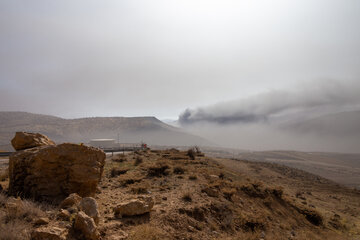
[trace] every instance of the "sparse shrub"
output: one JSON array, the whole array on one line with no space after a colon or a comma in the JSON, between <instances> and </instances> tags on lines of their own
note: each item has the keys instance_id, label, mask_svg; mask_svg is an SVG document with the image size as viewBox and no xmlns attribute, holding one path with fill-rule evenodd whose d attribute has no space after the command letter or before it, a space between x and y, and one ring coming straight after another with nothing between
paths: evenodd
<instances>
[{"instance_id":1,"label":"sparse shrub","mask_svg":"<svg viewBox=\"0 0 360 240\"><path fill-rule=\"evenodd\" d=\"M196 155L200 157L204 157L205 156L204 153L203 154L198 146L195 146L194 148Z\"/></svg>"},{"instance_id":2,"label":"sparse shrub","mask_svg":"<svg viewBox=\"0 0 360 240\"><path fill-rule=\"evenodd\" d=\"M262 184L260 183L254 183L252 184L244 185L240 187L241 190L249 196L251 197L265 199L268 195L269 193L262 188Z\"/></svg>"},{"instance_id":3,"label":"sparse shrub","mask_svg":"<svg viewBox=\"0 0 360 240\"><path fill-rule=\"evenodd\" d=\"M127 169L122 169L117 167L113 167L111 170L110 175L112 177L116 177L120 175L124 174L129 170Z\"/></svg>"},{"instance_id":4,"label":"sparse shrub","mask_svg":"<svg viewBox=\"0 0 360 240\"><path fill-rule=\"evenodd\" d=\"M135 194L144 194L148 193L148 186L144 184L138 184L136 185L131 187L131 192Z\"/></svg>"},{"instance_id":5,"label":"sparse shrub","mask_svg":"<svg viewBox=\"0 0 360 240\"><path fill-rule=\"evenodd\" d=\"M161 164L161 165L149 167L148 170L148 176L153 177L158 177L165 176L169 174L168 170L169 168L169 166L165 164Z\"/></svg>"},{"instance_id":6,"label":"sparse shrub","mask_svg":"<svg viewBox=\"0 0 360 240\"><path fill-rule=\"evenodd\" d=\"M192 202L192 200L191 193L189 192L185 192L182 196L182 200L186 202Z\"/></svg>"},{"instance_id":7,"label":"sparse shrub","mask_svg":"<svg viewBox=\"0 0 360 240\"><path fill-rule=\"evenodd\" d=\"M258 230L263 230L265 229L265 225L261 222L254 220L247 220L249 221L245 221L245 222L242 226L242 228L246 231L250 231L254 232Z\"/></svg>"},{"instance_id":8,"label":"sparse shrub","mask_svg":"<svg viewBox=\"0 0 360 240\"><path fill-rule=\"evenodd\" d=\"M30 234L31 224L21 220L17 219L12 221L6 222L4 216L1 216L1 211L0 213L0 239L3 240L26 240L30 239Z\"/></svg>"},{"instance_id":9,"label":"sparse shrub","mask_svg":"<svg viewBox=\"0 0 360 240\"><path fill-rule=\"evenodd\" d=\"M308 209L301 206L294 206L297 211L305 216L308 221L314 225L319 226L323 224L323 219L322 215L318 212L314 210Z\"/></svg>"},{"instance_id":10,"label":"sparse shrub","mask_svg":"<svg viewBox=\"0 0 360 240\"><path fill-rule=\"evenodd\" d=\"M224 173L220 173L219 176L220 179L224 179L225 177Z\"/></svg>"},{"instance_id":11,"label":"sparse shrub","mask_svg":"<svg viewBox=\"0 0 360 240\"><path fill-rule=\"evenodd\" d=\"M120 185L121 186L125 187L132 184L141 182L143 179L144 178L141 173L133 172L134 171L130 171L125 174L118 177L120 178L117 179Z\"/></svg>"},{"instance_id":12,"label":"sparse shrub","mask_svg":"<svg viewBox=\"0 0 360 240\"><path fill-rule=\"evenodd\" d=\"M5 181L9 176L8 169L5 170L1 172L0 173L0 181Z\"/></svg>"},{"instance_id":13,"label":"sparse shrub","mask_svg":"<svg viewBox=\"0 0 360 240\"><path fill-rule=\"evenodd\" d=\"M234 188L224 188L223 190L222 188L223 195L224 193L224 198L230 201L232 201L232 196L236 193L236 189Z\"/></svg>"},{"instance_id":14,"label":"sparse shrub","mask_svg":"<svg viewBox=\"0 0 360 240\"><path fill-rule=\"evenodd\" d=\"M31 221L40 217L43 217L45 214L41 207L36 204L35 203L28 200L14 200L13 203L10 208L7 209L6 219L9 221L16 219L26 220L27 222L31 222ZM9 199L8 197L7 202L11 201Z\"/></svg>"},{"instance_id":15,"label":"sparse shrub","mask_svg":"<svg viewBox=\"0 0 360 240\"><path fill-rule=\"evenodd\" d=\"M43 205L45 204L40 205L28 200L22 200L13 198L9 198L5 195L0 193L0 207L4 207L4 211L0 210L0 240L26 240L30 239L30 233L33 226L34 221L40 218L45 216L45 212L41 209L47 210L49 206Z\"/></svg>"},{"instance_id":16,"label":"sparse shrub","mask_svg":"<svg viewBox=\"0 0 360 240\"><path fill-rule=\"evenodd\" d=\"M180 174L178 175L183 174L184 174L185 170L185 169L179 166L178 166L174 168L173 171L174 174Z\"/></svg>"},{"instance_id":17,"label":"sparse shrub","mask_svg":"<svg viewBox=\"0 0 360 240\"><path fill-rule=\"evenodd\" d=\"M197 180L197 176L195 175L190 175L189 178L189 180Z\"/></svg>"},{"instance_id":18,"label":"sparse shrub","mask_svg":"<svg viewBox=\"0 0 360 240\"><path fill-rule=\"evenodd\" d=\"M112 161L117 162L123 162L127 160L125 155L123 154L119 154L115 155L112 159Z\"/></svg>"},{"instance_id":19,"label":"sparse shrub","mask_svg":"<svg viewBox=\"0 0 360 240\"><path fill-rule=\"evenodd\" d=\"M143 161L143 159L139 156L137 156L135 160L134 165L136 166L140 165Z\"/></svg>"},{"instance_id":20,"label":"sparse shrub","mask_svg":"<svg viewBox=\"0 0 360 240\"><path fill-rule=\"evenodd\" d=\"M206 220L206 216L207 212L206 213L206 208L203 208L196 206L189 209L181 208L179 210L180 215L181 214L185 214L197 220L198 221L204 221Z\"/></svg>"},{"instance_id":21,"label":"sparse shrub","mask_svg":"<svg viewBox=\"0 0 360 240\"><path fill-rule=\"evenodd\" d=\"M6 206L5 205L7 198L5 194L4 196L4 194L0 192L0 207L2 206Z\"/></svg>"},{"instance_id":22,"label":"sparse shrub","mask_svg":"<svg viewBox=\"0 0 360 240\"><path fill-rule=\"evenodd\" d=\"M188 150L187 153L188 157L192 160L195 160L196 156L196 153L194 149L192 148Z\"/></svg>"},{"instance_id":23,"label":"sparse shrub","mask_svg":"<svg viewBox=\"0 0 360 240\"><path fill-rule=\"evenodd\" d=\"M271 191L274 196L281 199L283 195L283 188L281 187L276 187L278 188L273 188Z\"/></svg>"}]
</instances>

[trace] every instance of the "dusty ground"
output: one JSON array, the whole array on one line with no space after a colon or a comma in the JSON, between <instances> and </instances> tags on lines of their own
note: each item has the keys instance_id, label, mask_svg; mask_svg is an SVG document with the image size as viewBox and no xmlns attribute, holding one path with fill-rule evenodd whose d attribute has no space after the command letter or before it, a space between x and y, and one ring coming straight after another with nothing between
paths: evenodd
<instances>
[{"instance_id":1,"label":"dusty ground","mask_svg":"<svg viewBox=\"0 0 360 240\"><path fill-rule=\"evenodd\" d=\"M360 189L360 154L333 153L313 152L283 151L250 151L222 148L204 148L204 152L209 156L220 158L228 158L240 160L246 160L260 162L276 163L303 170L323 177L342 184L349 187Z\"/></svg>"},{"instance_id":2,"label":"dusty ground","mask_svg":"<svg viewBox=\"0 0 360 240\"><path fill-rule=\"evenodd\" d=\"M360 191L347 188L325 179L302 171L270 163L261 163L218 158L214 159L198 154L193 161L187 153L173 149L160 151L154 150L115 156L107 158L104 174L96 196L102 216L99 227L103 239L118 239L122 236L128 236L128 239L318 239L360 239ZM119 203L127 199L137 198L142 195L149 195L155 199L155 205L150 214L134 217L117 218L112 210ZM47 209L44 214L54 216L59 209L55 206L51 209ZM7 180L0 180L0 184L6 189ZM61 226L71 226L71 222L63 222ZM30 221L29 228L35 227ZM60 221L53 217L51 221ZM2 167L6 169L6 162Z\"/></svg>"}]
</instances>

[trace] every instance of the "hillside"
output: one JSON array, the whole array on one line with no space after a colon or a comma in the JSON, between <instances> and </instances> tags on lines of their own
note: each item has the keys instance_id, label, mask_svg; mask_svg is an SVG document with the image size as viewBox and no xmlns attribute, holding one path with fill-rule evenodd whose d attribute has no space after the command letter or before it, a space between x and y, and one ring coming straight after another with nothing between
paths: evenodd
<instances>
[{"instance_id":1,"label":"hillside","mask_svg":"<svg viewBox=\"0 0 360 240\"><path fill-rule=\"evenodd\" d=\"M109 156L106 161L104 174L95 198L99 205L100 219L98 226L102 240L125 239L133 240L144 239L154 240L159 239L247 239L251 240L326 239L358 239L360 232L360 211L359 207L360 191L347 188L315 175L299 170L270 163L260 163L220 158L211 158L198 153L193 160L187 152L172 149L168 150L150 150L122 155ZM69 229L68 239L80 239L72 229L74 218L63 218L58 206L25 203L31 208L6 222L7 210L3 208L8 200L6 196L0 194L0 211L4 214L0 221L3 225L3 231L6 236L16 236L20 239L28 239L28 232L37 227L38 217L47 217L50 222L44 224L49 229ZM154 206L150 212L142 215L118 218L113 210L123 200L150 197L154 199ZM4 178L0 182L6 191L8 181ZM26 214L26 221L20 217ZM17 221L20 224L11 224Z\"/></svg>"},{"instance_id":2,"label":"hillside","mask_svg":"<svg viewBox=\"0 0 360 240\"><path fill-rule=\"evenodd\" d=\"M88 142L94 138L110 138L117 139L119 135L120 142L138 142L143 141L150 145L211 145L207 140L187 133L178 128L168 125L153 117L102 117L71 119L65 119L57 117L45 115L22 112L0 112L0 150L13 150L9 144L10 141L16 131L22 131L39 132L48 136L56 142Z\"/></svg>"}]
</instances>

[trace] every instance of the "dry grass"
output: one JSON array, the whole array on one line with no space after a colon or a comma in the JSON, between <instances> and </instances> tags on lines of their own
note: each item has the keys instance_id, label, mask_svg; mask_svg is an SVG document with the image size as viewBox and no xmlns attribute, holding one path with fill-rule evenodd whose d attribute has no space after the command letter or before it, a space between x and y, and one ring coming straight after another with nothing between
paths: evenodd
<instances>
[{"instance_id":1,"label":"dry grass","mask_svg":"<svg viewBox=\"0 0 360 240\"><path fill-rule=\"evenodd\" d=\"M158 177L165 176L169 174L169 170L168 172L169 166L166 164L161 163L159 164L154 166L150 166L148 169L148 176L153 177Z\"/></svg>"},{"instance_id":2,"label":"dry grass","mask_svg":"<svg viewBox=\"0 0 360 240\"><path fill-rule=\"evenodd\" d=\"M7 180L9 176L8 169L6 169L0 172L0 181L6 181Z\"/></svg>"},{"instance_id":3,"label":"dry grass","mask_svg":"<svg viewBox=\"0 0 360 240\"><path fill-rule=\"evenodd\" d=\"M32 227L33 222L40 218L45 216L45 212L42 210L48 208L48 206L40 205L28 200L24 200L9 198L3 194L0 193L0 240L25 240L30 239L30 234Z\"/></svg>"},{"instance_id":4,"label":"dry grass","mask_svg":"<svg viewBox=\"0 0 360 240\"><path fill-rule=\"evenodd\" d=\"M156 227L149 224L145 224L141 225L134 227L129 235L129 240L155 240L170 239L166 234L164 231L159 228Z\"/></svg>"}]
</instances>

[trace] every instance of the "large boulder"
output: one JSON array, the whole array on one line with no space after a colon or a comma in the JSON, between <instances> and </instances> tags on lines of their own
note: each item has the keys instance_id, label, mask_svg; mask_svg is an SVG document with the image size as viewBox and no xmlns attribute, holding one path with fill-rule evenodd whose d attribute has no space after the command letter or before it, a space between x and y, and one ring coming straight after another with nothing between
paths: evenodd
<instances>
[{"instance_id":1,"label":"large boulder","mask_svg":"<svg viewBox=\"0 0 360 240\"><path fill-rule=\"evenodd\" d=\"M38 147L24 150L13 153L9 159L9 193L13 195L18 195L42 201L42 200L55 202L59 202L72 193L77 193L82 197L93 196L95 192L102 175L106 155L102 150L95 148L77 144L65 143L55 146L51 145Z\"/></svg>"},{"instance_id":2,"label":"large boulder","mask_svg":"<svg viewBox=\"0 0 360 240\"><path fill-rule=\"evenodd\" d=\"M120 218L124 216L128 216L141 215L150 212L154 204L154 202L152 198L148 196L144 196L146 197L139 197L138 199L134 199L123 202L114 208L114 212L116 216Z\"/></svg>"},{"instance_id":3,"label":"large boulder","mask_svg":"<svg viewBox=\"0 0 360 240\"><path fill-rule=\"evenodd\" d=\"M48 145L55 145L55 143L50 139L46 136L39 133L38 133L17 132L16 132L15 136L11 141L13 148L17 151L31 148L36 147Z\"/></svg>"}]
</instances>

